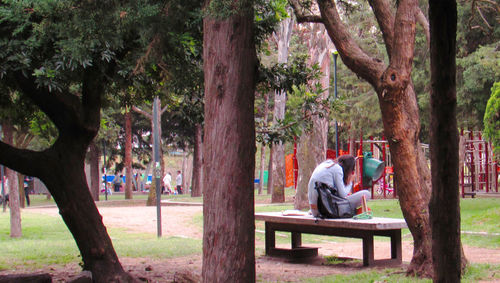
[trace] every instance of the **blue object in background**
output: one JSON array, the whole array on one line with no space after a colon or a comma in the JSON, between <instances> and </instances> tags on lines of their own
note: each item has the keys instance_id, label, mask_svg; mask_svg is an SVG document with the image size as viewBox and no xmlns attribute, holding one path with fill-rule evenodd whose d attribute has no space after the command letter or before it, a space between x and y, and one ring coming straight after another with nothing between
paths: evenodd
<instances>
[{"instance_id":1,"label":"blue object in background","mask_svg":"<svg viewBox=\"0 0 500 283\"><path fill-rule=\"evenodd\" d=\"M115 176L113 175L107 175L106 178L106 182L111 183L114 181ZM152 175L148 175L147 180L147 182L151 182L152 180ZM126 176L123 176L122 179L123 183L127 182L126 181ZM104 181L104 176L102 176L102 180ZM133 175L135 176L138 174Z\"/></svg>"}]
</instances>

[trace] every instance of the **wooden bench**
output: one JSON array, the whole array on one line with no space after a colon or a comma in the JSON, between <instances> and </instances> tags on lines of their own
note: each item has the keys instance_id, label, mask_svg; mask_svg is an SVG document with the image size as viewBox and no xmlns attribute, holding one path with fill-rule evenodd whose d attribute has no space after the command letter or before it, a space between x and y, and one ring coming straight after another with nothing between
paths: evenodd
<instances>
[{"instance_id":1,"label":"wooden bench","mask_svg":"<svg viewBox=\"0 0 500 283\"><path fill-rule=\"evenodd\" d=\"M301 236L302 233L356 238L362 239L363 247L363 265L368 266L378 263L402 264L402 256L401 229L407 227L405 219L377 218L358 220L352 218L346 219L319 219L312 216L283 216L281 212L269 212L267 213L255 213L255 220L265 221L265 245L266 255L273 256L286 256L296 258L301 258L314 256L318 256L318 248L302 247ZM391 259L379 260L374 260L374 236L385 236L390 238L391 242ZM276 248L275 243L275 231L282 231L291 232L291 249Z\"/></svg>"}]
</instances>

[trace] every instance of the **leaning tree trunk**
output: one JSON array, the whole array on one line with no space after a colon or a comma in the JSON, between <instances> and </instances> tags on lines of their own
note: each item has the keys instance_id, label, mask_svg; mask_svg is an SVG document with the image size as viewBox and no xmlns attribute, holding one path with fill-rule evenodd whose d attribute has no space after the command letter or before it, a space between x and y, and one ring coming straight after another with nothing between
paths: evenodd
<instances>
[{"instance_id":1,"label":"leaning tree trunk","mask_svg":"<svg viewBox=\"0 0 500 283\"><path fill-rule=\"evenodd\" d=\"M460 282L461 274L467 263L462 249L460 237L460 215L459 178L459 141L456 114L457 103L456 94L456 64L455 59L456 45L457 10L456 1L450 0L446 1L429 1L431 65L431 133L430 138L432 185L431 201L429 205L432 234L432 253L434 269L433 278L435 282Z\"/></svg>"},{"instance_id":2,"label":"leaning tree trunk","mask_svg":"<svg viewBox=\"0 0 500 283\"><path fill-rule=\"evenodd\" d=\"M90 166L90 190L92 197L94 201L99 201L100 185L99 162L99 149L97 145L96 146L95 141L94 141L90 144L89 149L88 158Z\"/></svg>"},{"instance_id":3,"label":"leaning tree trunk","mask_svg":"<svg viewBox=\"0 0 500 283\"><path fill-rule=\"evenodd\" d=\"M311 117L312 122L312 126L309 132L301 136L298 148L298 162L299 166L298 183L295 199L294 207L297 209L304 209L309 208L308 195L308 185L309 179L316 166L326 158L328 126L328 114L320 118L318 114ZM319 64L322 74L319 82L324 90L317 99L324 100L328 98L330 81L330 59L329 52L331 43L323 26L318 24L310 24L310 36L307 41L310 59L309 62L310 65Z\"/></svg>"},{"instance_id":4,"label":"leaning tree trunk","mask_svg":"<svg viewBox=\"0 0 500 283\"><path fill-rule=\"evenodd\" d=\"M59 209L60 214L72 234L81 253L84 264L82 269L91 271L94 282L128 282L132 280L129 274L124 271L113 248L110 238L102 221L102 217L99 213L87 186L84 170L84 145L75 137L60 137L51 150L45 152L47 164L43 164L43 168L37 168L41 173L38 177L42 180L50 191Z\"/></svg>"},{"instance_id":5,"label":"leaning tree trunk","mask_svg":"<svg viewBox=\"0 0 500 283\"><path fill-rule=\"evenodd\" d=\"M203 128L201 124L195 124L195 141L193 155L193 163L192 182L192 186L191 197L198 197L202 195L203 191L203 186L202 177L203 167L202 169L203 163L202 138Z\"/></svg>"},{"instance_id":6,"label":"leaning tree trunk","mask_svg":"<svg viewBox=\"0 0 500 283\"><path fill-rule=\"evenodd\" d=\"M59 208L59 212L68 228L72 234L80 251L84 265L82 269L91 271L94 282L135 282L134 278L123 270L112 245L111 241L90 193L87 183L84 168L85 155L89 145L96 135L100 125L101 96L104 92L102 87L106 82L106 77L99 72L95 65L84 70L80 97L64 91L49 93L45 88L38 88L32 75L19 72L12 75L19 90L41 108L58 128L59 135L56 141L50 148L39 152L12 147L0 141L0 162L26 175L36 177L44 182Z\"/></svg>"},{"instance_id":7,"label":"leaning tree trunk","mask_svg":"<svg viewBox=\"0 0 500 283\"><path fill-rule=\"evenodd\" d=\"M255 165L255 148L254 103L256 60L255 44L253 40L253 14L252 1L240 1L229 15L211 15L207 12L204 21L204 48L203 52L205 81L205 97L204 170L203 176L205 185L204 200L203 266L202 271L203 282L255 282L255 238L253 181ZM210 3L206 0L205 7L209 7Z\"/></svg>"},{"instance_id":8,"label":"leaning tree trunk","mask_svg":"<svg viewBox=\"0 0 500 283\"><path fill-rule=\"evenodd\" d=\"M17 175L15 171L9 168L5 168L5 174L8 180L9 190L9 198L10 220L10 237L14 238L18 238L22 236L21 222L20 203L20 196L19 191L18 180ZM14 128L9 120L5 120L2 124L3 131L4 135L4 139L5 143L12 145L13 139Z\"/></svg>"},{"instance_id":9,"label":"leaning tree trunk","mask_svg":"<svg viewBox=\"0 0 500 283\"><path fill-rule=\"evenodd\" d=\"M428 207L430 196L430 173L423 155L418 138L420 127L417 103L411 80L411 75L415 37L416 15L419 11L418 2L414 0L399 0L395 15L389 1L377 0L369 1L382 33L390 63L388 67L382 60L368 56L356 43L341 20L334 1L318 0L322 21L327 29L330 37L335 45L344 64L359 76L369 82L377 92L384 125L384 132L390 146L390 151L394 165L395 181L402 211L414 240L414 247L413 256L407 272L413 274L429 277L433 274L431 250L431 237Z\"/></svg>"},{"instance_id":10,"label":"leaning tree trunk","mask_svg":"<svg viewBox=\"0 0 500 283\"><path fill-rule=\"evenodd\" d=\"M124 158L126 182L125 183L125 199L133 199L132 190L132 180L133 176L132 169L132 117L131 113L128 108L125 114L125 154Z\"/></svg>"}]
</instances>

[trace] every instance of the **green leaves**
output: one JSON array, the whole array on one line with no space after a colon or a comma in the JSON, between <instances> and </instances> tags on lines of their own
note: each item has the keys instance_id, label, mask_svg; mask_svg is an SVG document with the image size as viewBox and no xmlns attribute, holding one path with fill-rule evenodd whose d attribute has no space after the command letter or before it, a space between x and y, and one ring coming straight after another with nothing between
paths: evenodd
<instances>
[{"instance_id":1,"label":"green leaves","mask_svg":"<svg viewBox=\"0 0 500 283\"><path fill-rule=\"evenodd\" d=\"M500 155L500 82L495 82L491 90L491 95L488 101L485 112L484 119L484 134L491 140L494 147L494 151L498 162L498 158Z\"/></svg>"}]
</instances>

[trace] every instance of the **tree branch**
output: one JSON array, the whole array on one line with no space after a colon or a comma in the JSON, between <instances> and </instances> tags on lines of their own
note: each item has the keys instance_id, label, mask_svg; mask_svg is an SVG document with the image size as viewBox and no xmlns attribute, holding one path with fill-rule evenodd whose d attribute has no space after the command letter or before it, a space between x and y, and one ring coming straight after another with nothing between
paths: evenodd
<instances>
[{"instance_id":1,"label":"tree branch","mask_svg":"<svg viewBox=\"0 0 500 283\"><path fill-rule=\"evenodd\" d=\"M47 151L38 152L24 149L19 149L3 142L4 141L0 141L0 152L3 154L0 154L0 163L16 171L29 176L42 176L41 172L45 170L49 170L54 167L49 166L48 163L52 162L53 158L49 158Z\"/></svg>"},{"instance_id":2,"label":"tree branch","mask_svg":"<svg viewBox=\"0 0 500 283\"><path fill-rule=\"evenodd\" d=\"M359 76L367 81L377 90L380 83L380 79L385 69L385 65L382 60L376 59L369 56L365 53L353 39L342 22L338 13L336 5L334 1L321 0L317 0L323 20L325 26L331 39L335 46L343 62L347 67L355 72Z\"/></svg>"},{"instance_id":3,"label":"tree branch","mask_svg":"<svg viewBox=\"0 0 500 283\"><path fill-rule=\"evenodd\" d=\"M395 17L392 12L390 8L390 3L385 0L368 0L369 3L372 9L380 29L381 30L389 59L391 58L392 53L393 49L394 31L394 25Z\"/></svg>"},{"instance_id":4,"label":"tree branch","mask_svg":"<svg viewBox=\"0 0 500 283\"><path fill-rule=\"evenodd\" d=\"M417 12L416 19L423 29L426 37L427 43L427 47L430 48L430 34L429 23L425 15L421 9L419 8L418 7Z\"/></svg>"},{"instance_id":5,"label":"tree branch","mask_svg":"<svg viewBox=\"0 0 500 283\"><path fill-rule=\"evenodd\" d=\"M17 89L32 100L51 120L60 131L66 129L71 129L76 122L81 122L80 114L82 113L82 108L78 97L69 93L54 92L50 94L46 89L38 88L35 84L35 78L30 74L25 75L21 72L17 72L13 74Z\"/></svg>"},{"instance_id":6,"label":"tree branch","mask_svg":"<svg viewBox=\"0 0 500 283\"><path fill-rule=\"evenodd\" d=\"M132 106L132 110L145 116L150 119L154 119L153 118L152 114L149 113L135 106Z\"/></svg>"},{"instance_id":7,"label":"tree branch","mask_svg":"<svg viewBox=\"0 0 500 283\"><path fill-rule=\"evenodd\" d=\"M308 22L317 23L323 23L323 19L320 15L308 14L306 15L303 10L301 6L297 0L289 0L289 2L294 11L298 23L304 23Z\"/></svg>"},{"instance_id":8,"label":"tree branch","mask_svg":"<svg viewBox=\"0 0 500 283\"><path fill-rule=\"evenodd\" d=\"M384 81L386 86L404 89L411 80L411 73L414 55L416 16L418 4L417 0L400 0L395 17L394 28L394 33L393 50L389 66L384 75Z\"/></svg>"},{"instance_id":9,"label":"tree branch","mask_svg":"<svg viewBox=\"0 0 500 283\"><path fill-rule=\"evenodd\" d=\"M160 117L168 108L168 105L166 106L162 109L161 109L160 113Z\"/></svg>"},{"instance_id":10,"label":"tree branch","mask_svg":"<svg viewBox=\"0 0 500 283\"><path fill-rule=\"evenodd\" d=\"M490 31L494 29L493 28L488 22L484 16L481 10L477 5L476 8L481 18Z\"/></svg>"}]
</instances>

